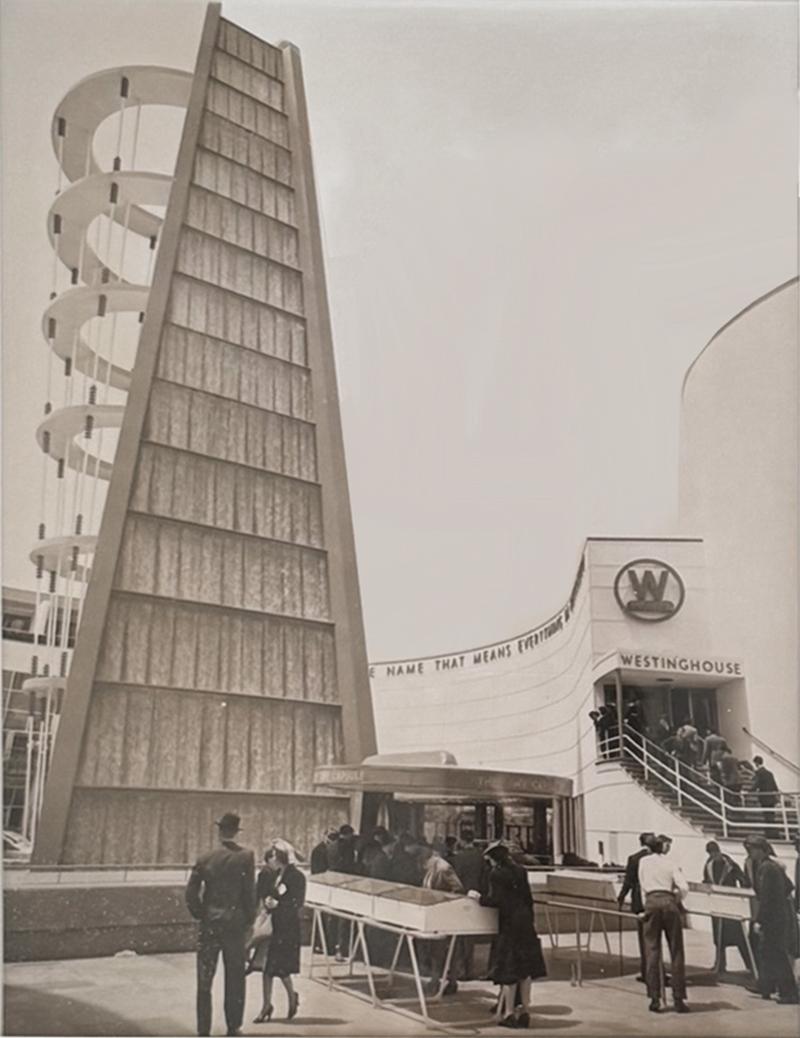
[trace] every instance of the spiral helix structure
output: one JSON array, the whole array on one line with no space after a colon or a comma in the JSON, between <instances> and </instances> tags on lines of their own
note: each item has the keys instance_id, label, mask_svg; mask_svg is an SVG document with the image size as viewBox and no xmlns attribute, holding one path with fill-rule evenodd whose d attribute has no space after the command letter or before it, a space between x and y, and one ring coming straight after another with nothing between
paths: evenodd
<instances>
[{"instance_id":1,"label":"spiral helix structure","mask_svg":"<svg viewBox=\"0 0 800 1038\"><path fill-rule=\"evenodd\" d=\"M59 165L55 197L46 220L53 256L50 298L41 322L48 353L44 415L35 433L42 452L40 523L29 557L36 568L36 599L31 677L22 686L29 695L23 834L33 842L85 591L90 578L105 497L135 358L139 329L145 313L159 234L173 179L171 174L138 167L155 156L164 160L164 131L152 117L154 105L185 109L193 80L189 73L150 65L103 70L79 82L60 102L52 119L52 144Z\"/></svg>"}]
</instances>

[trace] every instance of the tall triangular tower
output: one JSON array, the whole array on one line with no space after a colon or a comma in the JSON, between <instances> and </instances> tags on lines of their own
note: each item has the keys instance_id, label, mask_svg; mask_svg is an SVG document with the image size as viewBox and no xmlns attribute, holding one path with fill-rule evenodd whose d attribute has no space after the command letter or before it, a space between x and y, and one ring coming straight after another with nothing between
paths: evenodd
<instances>
[{"instance_id":1,"label":"tall triangular tower","mask_svg":"<svg viewBox=\"0 0 800 1038\"><path fill-rule=\"evenodd\" d=\"M248 845L259 847L279 834L306 851L327 825L347 820L348 799L314 786L314 767L341 762L355 763L376 748L300 54L291 44L270 45L222 19L218 4L208 8L153 277L54 748L34 854L36 863L175 863L190 861L211 840L214 819L229 809L241 813Z\"/></svg>"}]
</instances>

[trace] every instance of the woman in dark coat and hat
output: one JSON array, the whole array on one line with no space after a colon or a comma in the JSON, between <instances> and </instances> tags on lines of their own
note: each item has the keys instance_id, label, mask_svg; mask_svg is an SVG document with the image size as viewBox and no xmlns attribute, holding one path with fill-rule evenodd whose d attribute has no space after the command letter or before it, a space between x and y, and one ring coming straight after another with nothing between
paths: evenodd
<instances>
[{"instance_id":1,"label":"woman in dark coat and hat","mask_svg":"<svg viewBox=\"0 0 800 1038\"><path fill-rule=\"evenodd\" d=\"M299 1004L299 997L293 986L292 975L300 972L300 946L301 942L300 911L304 903L306 882L303 873L296 867L294 850L285 840L275 840L265 854L266 867L259 872L256 891L259 904L264 904L271 914L272 929L263 966L263 1006L253 1023L262 1023L270 1020L273 1010L271 999L273 978L278 977L286 990L288 998L287 1020L291 1020L296 1015Z\"/></svg>"},{"instance_id":2,"label":"woman in dark coat and hat","mask_svg":"<svg viewBox=\"0 0 800 1038\"><path fill-rule=\"evenodd\" d=\"M748 971L754 973L750 950L738 920L712 916L712 931L716 952L715 968L720 972L726 972L726 949L732 945L737 948ZM704 866L703 880L705 884L735 887L749 887L748 880L740 866L728 855L722 852L717 841L709 841L705 848L709 856Z\"/></svg>"},{"instance_id":3,"label":"woman in dark coat and hat","mask_svg":"<svg viewBox=\"0 0 800 1038\"><path fill-rule=\"evenodd\" d=\"M547 975L539 939L534 926L533 903L526 870L513 862L508 847L498 842L486 849L485 857L490 866L487 893L480 896L480 904L498 908L498 933L494 945L489 975L493 982L501 986L499 1011L502 1016L501 1026L516 1028L529 1026L529 1006L532 980ZM515 1006L517 988L519 988L519 1004Z\"/></svg>"},{"instance_id":4,"label":"woman in dark coat and hat","mask_svg":"<svg viewBox=\"0 0 800 1038\"><path fill-rule=\"evenodd\" d=\"M772 855L774 850L762 835L750 835L745 838L744 845L751 863L754 880L754 888L758 899L754 927L759 936L759 976L758 991L765 1000L777 989L779 1004L798 1005L798 989L792 961L798 957L798 923L792 896L794 888L784 870Z\"/></svg>"}]
</instances>

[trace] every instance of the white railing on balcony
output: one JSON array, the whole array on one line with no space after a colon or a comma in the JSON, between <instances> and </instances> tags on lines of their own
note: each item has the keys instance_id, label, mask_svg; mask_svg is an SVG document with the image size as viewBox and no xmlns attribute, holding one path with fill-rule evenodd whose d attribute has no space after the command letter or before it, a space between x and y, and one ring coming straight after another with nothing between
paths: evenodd
<instances>
[{"instance_id":1,"label":"white railing on balcony","mask_svg":"<svg viewBox=\"0 0 800 1038\"><path fill-rule=\"evenodd\" d=\"M693 767L673 756L640 733L625 724L621 737L618 732L610 733L600 740L598 761L630 761L641 766L645 782L664 792L665 796L673 795L679 808L685 808L684 814L701 826L706 821L725 838L737 838L755 832L774 840L792 840L800 827L800 793L783 791L765 793L729 788L713 779L705 770Z\"/></svg>"}]
</instances>

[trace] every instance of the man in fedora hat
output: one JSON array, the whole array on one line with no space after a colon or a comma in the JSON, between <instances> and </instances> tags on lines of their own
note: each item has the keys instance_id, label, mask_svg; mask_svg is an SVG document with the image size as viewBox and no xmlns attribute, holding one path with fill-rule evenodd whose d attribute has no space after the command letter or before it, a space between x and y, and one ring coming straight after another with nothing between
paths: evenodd
<instances>
[{"instance_id":1,"label":"man in fedora hat","mask_svg":"<svg viewBox=\"0 0 800 1038\"><path fill-rule=\"evenodd\" d=\"M208 1036L211 1030L212 1008L211 990L220 952L223 958L225 977L224 1009L228 1036L241 1033L245 999L246 936L255 916L255 865L253 852L238 845L234 839L240 830L240 816L227 812L217 822L220 846L200 857L194 866L185 891L186 902L191 915L200 922L197 955L197 1031L199 1036Z\"/></svg>"}]
</instances>

